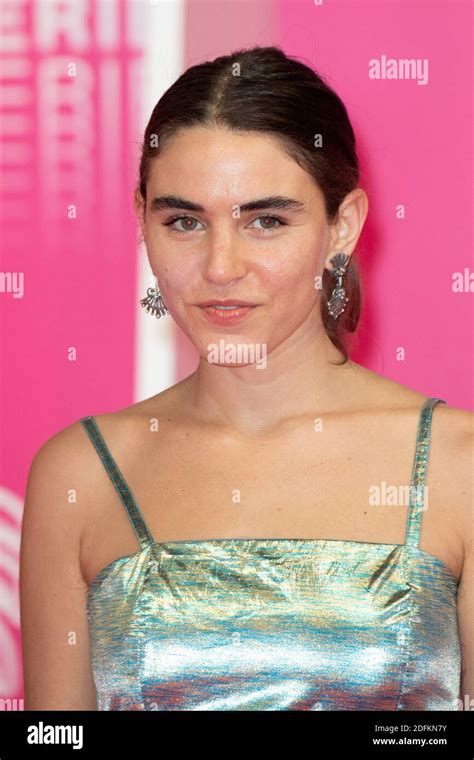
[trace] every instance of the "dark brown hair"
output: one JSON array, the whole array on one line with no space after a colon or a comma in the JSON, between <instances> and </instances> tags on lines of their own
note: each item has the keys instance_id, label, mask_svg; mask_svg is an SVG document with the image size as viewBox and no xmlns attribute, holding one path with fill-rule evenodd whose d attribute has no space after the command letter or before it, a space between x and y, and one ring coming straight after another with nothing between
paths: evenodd
<instances>
[{"instance_id":1,"label":"dark brown hair","mask_svg":"<svg viewBox=\"0 0 474 760\"><path fill-rule=\"evenodd\" d=\"M237 131L253 131L271 133L278 138L286 152L312 177L323 194L328 224L335 222L340 203L350 191L356 188L359 180L359 168L354 134L345 106L339 97L314 70L287 55L277 47L246 48L188 68L162 96L154 108L145 131L139 170L138 191L146 203L146 184L151 160L158 155L168 140L180 130L191 126L222 127ZM352 254L343 282L349 300L345 310L336 321L328 313L327 304L336 281L325 267L322 278L321 315L327 335L343 356L342 364L347 362L348 352L342 335L344 331L355 332L359 320L361 305L361 286L356 262ZM315 135L321 135L322 147L315 147Z\"/></svg>"}]
</instances>

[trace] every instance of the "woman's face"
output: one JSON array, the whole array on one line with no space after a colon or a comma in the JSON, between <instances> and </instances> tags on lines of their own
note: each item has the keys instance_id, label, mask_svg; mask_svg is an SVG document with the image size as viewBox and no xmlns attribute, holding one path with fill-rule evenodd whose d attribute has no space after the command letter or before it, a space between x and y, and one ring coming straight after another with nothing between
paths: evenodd
<instances>
[{"instance_id":1,"label":"woman's face","mask_svg":"<svg viewBox=\"0 0 474 760\"><path fill-rule=\"evenodd\" d=\"M308 326L321 325L318 305L320 290L315 289L315 277L321 274L336 233L326 222L322 194L310 176L288 156L273 137L252 132L240 134L221 129L194 127L182 131L171 140L161 155L152 160L147 186L146 214L137 207L150 262L164 301L173 317L204 358L210 345L224 339L226 344L265 344L267 354ZM246 311L244 318L234 324L217 324L210 320L200 302L226 299L233 303L251 302L255 307ZM272 208L269 199L278 197L293 202L287 206ZM249 210L244 205L263 200L261 207ZM186 208L186 203L198 205L198 210Z\"/></svg>"}]
</instances>

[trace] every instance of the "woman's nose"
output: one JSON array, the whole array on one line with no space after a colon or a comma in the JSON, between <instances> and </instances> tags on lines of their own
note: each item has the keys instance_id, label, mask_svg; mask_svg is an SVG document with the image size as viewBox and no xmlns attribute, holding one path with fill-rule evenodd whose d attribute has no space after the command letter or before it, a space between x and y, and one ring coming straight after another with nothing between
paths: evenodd
<instances>
[{"instance_id":1,"label":"woman's nose","mask_svg":"<svg viewBox=\"0 0 474 760\"><path fill-rule=\"evenodd\" d=\"M243 277L247 270L247 264L243 249L242 241L237 239L237 236L230 233L221 233L210 238L205 253L203 265L203 275L208 279L218 283L222 283Z\"/></svg>"}]
</instances>

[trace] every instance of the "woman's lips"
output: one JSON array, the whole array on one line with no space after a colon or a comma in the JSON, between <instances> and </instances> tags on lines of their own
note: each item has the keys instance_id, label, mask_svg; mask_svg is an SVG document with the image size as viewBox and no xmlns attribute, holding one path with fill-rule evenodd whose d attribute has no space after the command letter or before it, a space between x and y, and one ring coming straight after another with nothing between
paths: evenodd
<instances>
[{"instance_id":1,"label":"woman's lips","mask_svg":"<svg viewBox=\"0 0 474 760\"><path fill-rule=\"evenodd\" d=\"M212 306L201 306L199 307L208 320L214 324L223 325L233 325L242 321L257 307L255 306L240 306L234 309L218 309Z\"/></svg>"}]
</instances>

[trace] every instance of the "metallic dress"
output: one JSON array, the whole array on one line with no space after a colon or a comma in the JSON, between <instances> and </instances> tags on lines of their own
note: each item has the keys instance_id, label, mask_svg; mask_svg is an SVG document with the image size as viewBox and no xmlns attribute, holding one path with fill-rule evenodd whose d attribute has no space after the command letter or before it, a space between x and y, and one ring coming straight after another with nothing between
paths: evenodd
<instances>
[{"instance_id":1,"label":"metallic dress","mask_svg":"<svg viewBox=\"0 0 474 760\"><path fill-rule=\"evenodd\" d=\"M404 544L297 538L237 538L159 542L154 539L129 488L112 457L93 417L80 420L94 445L124 505L140 547L135 553L116 559L102 569L90 583L87 600L92 666L99 710L243 710L250 711L279 710L458 710L461 662L456 606L458 585L452 570L441 560L419 548L425 482L433 406L443 400L429 397L420 409Z\"/></svg>"}]
</instances>

